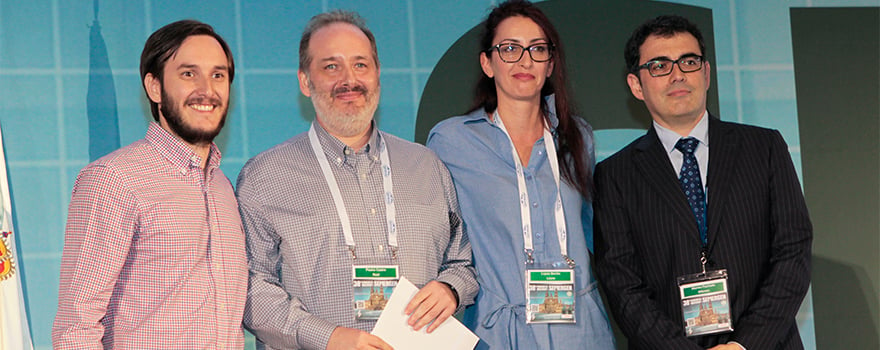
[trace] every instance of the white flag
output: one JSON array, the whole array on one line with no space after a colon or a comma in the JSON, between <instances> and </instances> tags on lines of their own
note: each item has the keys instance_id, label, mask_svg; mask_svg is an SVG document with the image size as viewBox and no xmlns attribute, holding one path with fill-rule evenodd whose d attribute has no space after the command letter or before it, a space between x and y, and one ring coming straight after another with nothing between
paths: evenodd
<instances>
[{"instance_id":1,"label":"white flag","mask_svg":"<svg viewBox=\"0 0 880 350\"><path fill-rule=\"evenodd\" d=\"M20 260L16 258L15 233L12 222L11 204L6 166L5 155L2 138L2 131L0 131L0 350L22 350L33 349L23 297L20 278Z\"/></svg>"}]
</instances>

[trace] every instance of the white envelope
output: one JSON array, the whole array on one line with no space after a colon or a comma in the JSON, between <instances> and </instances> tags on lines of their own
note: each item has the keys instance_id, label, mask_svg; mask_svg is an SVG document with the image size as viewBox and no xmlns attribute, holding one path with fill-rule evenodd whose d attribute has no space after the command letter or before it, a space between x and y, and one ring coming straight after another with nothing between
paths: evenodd
<instances>
[{"instance_id":1,"label":"white envelope","mask_svg":"<svg viewBox=\"0 0 880 350\"><path fill-rule=\"evenodd\" d=\"M412 327L407 324L408 316L404 313L406 306L419 289L404 277L402 277L396 287L390 299L371 333L381 338L396 350L407 350L411 349L428 350L472 350L480 339L456 319L451 316L430 334L426 332L427 326L422 327L419 331L415 331Z\"/></svg>"}]
</instances>

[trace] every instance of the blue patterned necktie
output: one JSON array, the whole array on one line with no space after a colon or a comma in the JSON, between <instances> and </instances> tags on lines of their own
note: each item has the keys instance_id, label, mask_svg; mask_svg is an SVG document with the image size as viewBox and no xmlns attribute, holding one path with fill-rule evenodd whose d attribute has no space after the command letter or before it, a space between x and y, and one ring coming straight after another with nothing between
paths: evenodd
<instances>
[{"instance_id":1,"label":"blue patterned necktie","mask_svg":"<svg viewBox=\"0 0 880 350\"><path fill-rule=\"evenodd\" d=\"M689 204L695 217L700 233L701 240L704 246L707 245L706 204L705 194L704 192L698 163L694 153L699 143L697 139L693 137L679 139L675 146L683 155L683 161L679 176L680 185L686 196Z\"/></svg>"}]
</instances>

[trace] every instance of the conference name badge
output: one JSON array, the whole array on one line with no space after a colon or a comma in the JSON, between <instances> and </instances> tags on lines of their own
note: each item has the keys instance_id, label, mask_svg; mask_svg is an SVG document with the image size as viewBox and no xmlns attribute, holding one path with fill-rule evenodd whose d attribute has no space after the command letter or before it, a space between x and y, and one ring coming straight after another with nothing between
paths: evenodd
<instances>
[{"instance_id":1,"label":"conference name badge","mask_svg":"<svg viewBox=\"0 0 880 350\"><path fill-rule=\"evenodd\" d=\"M575 304L574 273L573 269L549 269L545 270L533 269L526 269L526 292L527 302L526 309L527 323L575 323Z\"/></svg>"},{"instance_id":2,"label":"conference name badge","mask_svg":"<svg viewBox=\"0 0 880 350\"><path fill-rule=\"evenodd\" d=\"M377 320L384 309L399 280L398 265L363 265L359 266L355 265L353 269L354 316L356 320Z\"/></svg>"},{"instance_id":3,"label":"conference name badge","mask_svg":"<svg viewBox=\"0 0 880 350\"><path fill-rule=\"evenodd\" d=\"M689 337L733 331L728 292L728 278L726 269L722 269L677 277L681 300L685 334Z\"/></svg>"}]
</instances>

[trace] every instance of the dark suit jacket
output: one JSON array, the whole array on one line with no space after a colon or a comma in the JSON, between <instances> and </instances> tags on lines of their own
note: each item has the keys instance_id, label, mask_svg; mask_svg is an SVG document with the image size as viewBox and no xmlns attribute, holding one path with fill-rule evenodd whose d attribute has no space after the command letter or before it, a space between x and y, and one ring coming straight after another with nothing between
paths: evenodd
<instances>
[{"instance_id":1,"label":"dark suit jacket","mask_svg":"<svg viewBox=\"0 0 880 350\"><path fill-rule=\"evenodd\" d=\"M596 190L594 227L596 270L618 323L634 349L702 349L731 341L739 342L749 350L766 349L803 349L794 318L809 286L812 230L802 192L786 144L778 131L726 122L710 117L709 125L708 206L708 269L727 269L734 333L685 338L680 299L676 281L678 276L700 272L701 242L696 222L679 184L677 175L653 127L647 133L614 155L597 165L595 173Z\"/></svg>"}]
</instances>

